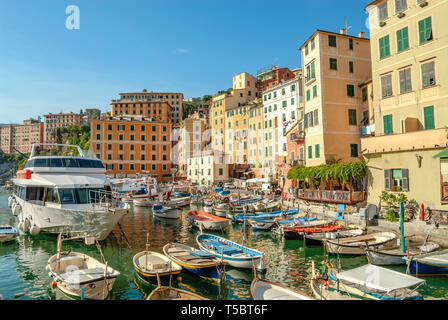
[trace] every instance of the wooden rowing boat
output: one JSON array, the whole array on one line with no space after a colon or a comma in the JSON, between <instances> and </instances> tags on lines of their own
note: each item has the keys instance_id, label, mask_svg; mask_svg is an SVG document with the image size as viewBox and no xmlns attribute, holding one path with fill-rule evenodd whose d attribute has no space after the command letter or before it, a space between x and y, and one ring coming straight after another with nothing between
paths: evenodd
<instances>
[{"instance_id":1,"label":"wooden rowing boat","mask_svg":"<svg viewBox=\"0 0 448 320\"><path fill-rule=\"evenodd\" d=\"M148 297L147 300L210 300L208 299L200 296L191 292L171 287L160 286L154 290Z\"/></svg>"},{"instance_id":2,"label":"wooden rowing boat","mask_svg":"<svg viewBox=\"0 0 448 320\"><path fill-rule=\"evenodd\" d=\"M316 300L305 293L301 291L289 288L284 285L261 279L255 276L251 284L250 290L254 300Z\"/></svg>"},{"instance_id":3,"label":"wooden rowing boat","mask_svg":"<svg viewBox=\"0 0 448 320\"><path fill-rule=\"evenodd\" d=\"M206 212L200 211L189 211L186 217L189 223L193 226L199 229L221 231L227 228L231 224L230 220L225 218L216 216Z\"/></svg>"},{"instance_id":4,"label":"wooden rowing boat","mask_svg":"<svg viewBox=\"0 0 448 320\"><path fill-rule=\"evenodd\" d=\"M387 243L396 239L397 235L392 232L378 232L365 235L358 236L345 238L333 239L327 239L323 240L326 249L329 254L334 255L338 254L343 255L364 255L365 253L364 248L373 248L381 246Z\"/></svg>"}]
</instances>

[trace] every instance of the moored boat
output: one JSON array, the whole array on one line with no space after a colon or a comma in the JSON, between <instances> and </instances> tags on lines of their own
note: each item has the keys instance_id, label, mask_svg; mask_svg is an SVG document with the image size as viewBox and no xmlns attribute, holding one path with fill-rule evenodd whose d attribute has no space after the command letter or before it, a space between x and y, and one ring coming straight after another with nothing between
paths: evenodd
<instances>
[{"instance_id":1,"label":"moored boat","mask_svg":"<svg viewBox=\"0 0 448 320\"><path fill-rule=\"evenodd\" d=\"M153 290L146 300L208 300L208 299L200 296L192 292L176 288L163 286L160 286Z\"/></svg>"},{"instance_id":2,"label":"moored boat","mask_svg":"<svg viewBox=\"0 0 448 320\"><path fill-rule=\"evenodd\" d=\"M395 240L397 236L394 232L378 232L365 235L358 236L345 238L331 239L324 239L323 241L326 249L329 254L334 255L338 254L343 255L364 255L365 253L364 248L373 248L381 246L386 244L391 241Z\"/></svg>"},{"instance_id":3,"label":"moored boat","mask_svg":"<svg viewBox=\"0 0 448 320\"><path fill-rule=\"evenodd\" d=\"M251 284L250 290L254 300L316 300L305 293L301 291L292 289L280 284L270 281L261 279L255 276Z\"/></svg>"},{"instance_id":4,"label":"moored boat","mask_svg":"<svg viewBox=\"0 0 448 320\"><path fill-rule=\"evenodd\" d=\"M15 240L19 235L19 233L17 229L9 225L0 225L0 243L4 243Z\"/></svg>"},{"instance_id":5,"label":"moored boat","mask_svg":"<svg viewBox=\"0 0 448 320\"><path fill-rule=\"evenodd\" d=\"M405 252L402 252L401 246L397 245L393 246L389 248L374 248L376 249L370 248L366 249L366 255L369 263L376 265L402 265L406 264L405 257L409 258L415 256L426 253L432 252L437 250L441 247L437 243L431 242L427 242L427 243L406 248Z\"/></svg>"},{"instance_id":6,"label":"moored boat","mask_svg":"<svg viewBox=\"0 0 448 320\"><path fill-rule=\"evenodd\" d=\"M443 250L424 254L404 258L407 263L407 273L411 275L420 276L448 276L448 249Z\"/></svg>"},{"instance_id":7,"label":"moored boat","mask_svg":"<svg viewBox=\"0 0 448 320\"><path fill-rule=\"evenodd\" d=\"M222 217L218 217L209 213L201 211L189 211L186 217L189 223L193 226L199 228L197 229L209 230L222 231L229 226L230 226L231 222L230 220Z\"/></svg>"},{"instance_id":8,"label":"moored boat","mask_svg":"<svg viewBox=\"0 0 448 320\"><path fill-rule=\"evenodd\" d=\"M264 253L257 250L246 247L224 238L218 236L207 234L201 234L197 236L196 241L200 249L214 254L217 258L221 258L231 266L239 268L252 268L253 264L257 270L264 272L266 268L264 264Z\"/></svg>"},{"instance_id":9,"label":"moored boat","mask_svg":"<svg viewBox=\"0 0 448 320\"><path fill-rule=\"evenodd\" d=\"M202 278L216 280L221 280L224 272L224 267L225 263L216 257L215 255L205 251L196 249L187 245L176 243L168 243L163 247L163 251L166 256L173 261L188 271Z\"/></svg>"},{"instance_id":10,"label":"moored boat","mask_svg":"<svg viewBox=\"0 0 448 320\"><path fill-rule=\"evenodd\" d=\"M177 264L164 255L156 252L150 251L143 251L136 254L133 258L133 262L134 268L138 275L144 280L148 282L152 282L157 281L157 275L161 278L168 277L172 275L176 275L180 273L183 268Z\"/></svg>"},{"instance_id":11,"label":"moored boat","mask_svg":"<svg viewBox=\"0 0 448 320\"><path fill-rule=\"evenodd\" d=\"M169 219L175 219L180 218L179 210L177 208L173 208L165 206L158 204L159 205L154 205L152 208L153 215L157 217Z\"/></svg>"}]
</instances>

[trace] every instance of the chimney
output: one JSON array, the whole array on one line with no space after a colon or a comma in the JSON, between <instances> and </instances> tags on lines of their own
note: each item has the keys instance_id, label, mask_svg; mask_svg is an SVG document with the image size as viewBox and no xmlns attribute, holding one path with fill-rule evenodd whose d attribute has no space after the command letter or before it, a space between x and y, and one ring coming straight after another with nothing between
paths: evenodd
<instances>
[{"instance_id":1,"label":"chimney","mask_svg":"<svg viewBox=\"0 0 448 320\"><path fill-rule=\"evenodd\" d=\"M341 28L340 30L340 34L343 35L347 34L346 33L346 32L345 28Z\"/></svg>"},{"instance_id":2,"label":"chimney","mask_svg":"<svg viewBox=\"0 0 448 320\"><path fill-rule=\"evenodd\" d=\"M359 32L358 35L359 38L364 38L364 32Z\"/></svg>"}]
</instances>

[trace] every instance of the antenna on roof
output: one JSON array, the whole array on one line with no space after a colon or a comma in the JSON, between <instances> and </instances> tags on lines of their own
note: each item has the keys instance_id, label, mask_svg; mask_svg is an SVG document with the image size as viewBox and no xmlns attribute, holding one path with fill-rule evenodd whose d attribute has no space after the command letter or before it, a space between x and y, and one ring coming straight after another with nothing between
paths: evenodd
<instances>
[{"instance_id":1,"label":"antenna on roof","mask_svg":"<svg viewBox=\"0 0 448 320\"><path fill-rule=\"evenodd\" d=\"M347 34L348 32L348 31L351 27L352 29L352 26L348 26L347 16L346 18L345 16L345 30Z\"/></svg>"}]
</instances>

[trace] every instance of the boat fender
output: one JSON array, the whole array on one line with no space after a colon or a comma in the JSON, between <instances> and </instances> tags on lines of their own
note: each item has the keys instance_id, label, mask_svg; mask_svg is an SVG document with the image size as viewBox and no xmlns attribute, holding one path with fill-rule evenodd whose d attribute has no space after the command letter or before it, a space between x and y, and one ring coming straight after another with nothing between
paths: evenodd
<instances>
[{"instance_id":1,"label":"boat fender","mask_svg":"<svg viewBox=\"0 0 448 320\"><path fill-rule=\"evenodd\" d=\"M23 228L24 224L25 223L21 222L18 224L18 228L20 231L24 231Z\"/></svg>"},{"instance_id":2,"label":"boat fender","mask_svg":"<svg viewBox=\"0 0 448 320\"><path fill-rule=\"evenodd\" d=\"M40 228L38 226L34 225L33 226L32 228L31 226L30 233L32 235L38 235L40 232Z\"/></svg>"},{"instance_id":3,"label":"boat fender","mask_svg":"<svg viewBox=\"0 0 448 320\"><path fill-rule=\"evenodd\" d=\"M324 285L327 290L329 287L328 280L324 280Z\"/></svg>"},{"instance_id":4,"label":"boat fender","mask_svg":"<svg viewBox=\"0 0 448 320\"><path fill-rule=\"evenodd\" d=\"M21 207L19 203L16 203L13 208L12 211L15 216L17 216L21 211Z\"/></svg>"},{"instance_id":5,"label":"boat fender","mask_svg":"<svg viewBox=\"0 0 448 320\"><path fill-rule=\"evenodd\" d=\"M27 219L25 219L23 226L23 231L25 232L29 232L30 228L31 228L31 224L29 220Z\"/></svg>"},{"instance_id":6,"label":"boat fender","mask_svg":"<svg viewBox=\"0 0 448 320\"><path fill-rule=\"evenodd\" d=\"M51 285L54 290L57 286L57 282L55 281L53 281Z\"/></svg>"}]
</instances>

